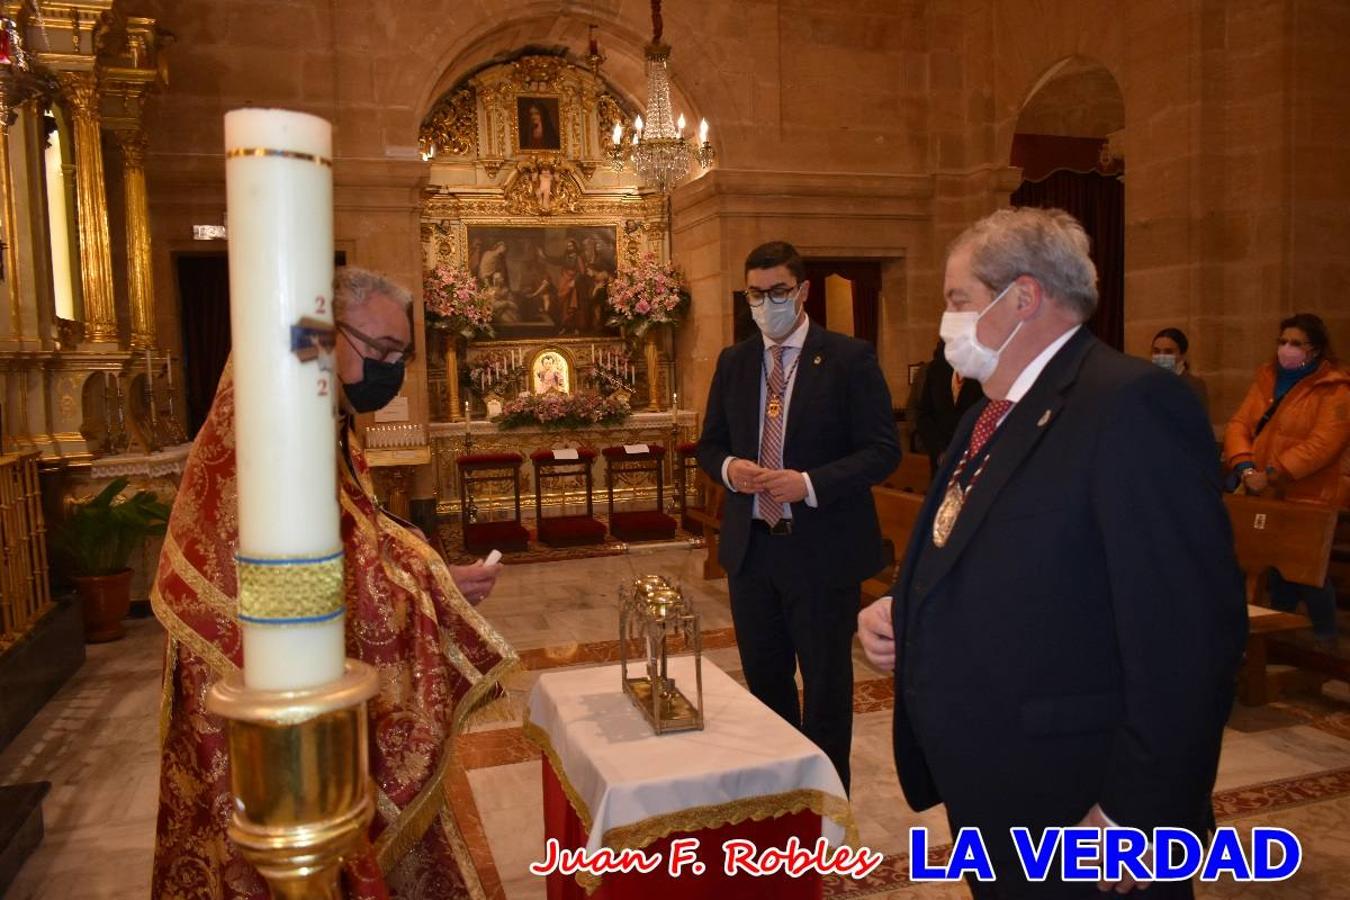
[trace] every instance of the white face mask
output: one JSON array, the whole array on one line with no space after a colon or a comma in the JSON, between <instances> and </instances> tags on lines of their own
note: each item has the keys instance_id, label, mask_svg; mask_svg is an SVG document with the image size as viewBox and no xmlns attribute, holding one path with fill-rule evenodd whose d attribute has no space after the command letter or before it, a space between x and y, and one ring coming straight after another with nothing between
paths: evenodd
<instances>
[{"instance_id":1,"label":"white face mask","mask_svg":"<svg viewBox=\"0 0 1350 900\"><path fill-rule=\"evenodd\" d=\"M1015 282L1003 289L982 312L944 312L940 326L940 336L945 343L944 356L961 377L985 382L996 370L1001 354L1017 334L1024 323L1020 321L999 348L993 349L986 347L978 340L977 333L978 322L1007 294Z\"/></svg>"},{"instance_id":2,"label":"white face mask","mask_svg":"<svg viewBox=\"0 0 1350 900\"><path fill-rule=\"evenodd\" d=\"M800 311L796 297L792 301L780 304L776 304L766 298L761 306L749 308L753 319L765 338L775 342L780 341L791 333L796 325Z\"/></svg>"},{"instance_id":3,"label":"white face mask","mask_svg":"<svg viewBox=\"0 0 1350 900\"><path fill-rule=\"evenodd\" d=\"M1174 372L1178 372L1178 362L1176 356L1169 354L1152 354L1152 362L1156 365L1166 370Z\"/></svg>"}]
</instances>

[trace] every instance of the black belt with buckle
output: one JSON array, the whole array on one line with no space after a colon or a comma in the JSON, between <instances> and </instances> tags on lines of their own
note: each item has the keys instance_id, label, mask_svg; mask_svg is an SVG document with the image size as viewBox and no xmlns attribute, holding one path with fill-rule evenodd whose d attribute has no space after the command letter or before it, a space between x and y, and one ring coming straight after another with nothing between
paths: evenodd
<instances>
[{"instance_id":1,"label":"black belt with buckle","mask_svg":"<svg viewBox=\"0 0 1350 900\"><path fill-rule=\"evenodd\" d=\"M791 535L793 532L793 520L790 518L782 518L778 522L771 526L764 520L756 518L752 520L753 525L763 532L775 536L780 536Z\"/></svg>"}]
</instances>

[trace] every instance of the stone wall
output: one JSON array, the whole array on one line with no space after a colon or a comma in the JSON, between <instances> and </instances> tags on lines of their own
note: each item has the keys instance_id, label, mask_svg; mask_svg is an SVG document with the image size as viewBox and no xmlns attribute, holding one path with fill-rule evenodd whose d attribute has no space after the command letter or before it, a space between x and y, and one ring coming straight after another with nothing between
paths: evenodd
<instances>
[{"instance_id":1,"label":"stone wall","mask_svg":"<svg viewBox=\"0 0 1350 900\"><path fill-rule=\"evenodd\" d=\"M1069 56L1094 60L1113 76L1124 97L1126 172L1126 350L1142 354L1156 328L1175 324L1191 332L1196 369L1211 381L1216 422L1232 413L1255 365L1268 355L1277 317L1304 306L1329 314L1342 345L1349 320L1350 136L1343 111L1350 71L1345 53L1350 12L1341 0L1045 0L857 0L827 6L807 0L667 0L665 22L680 108L708 117L719 156L717 168L678 190L674 202L676 256L692 276L694 318L680 334L682 399L701 406L717 353L731 338L731 291L741 284L743 254L762 239L787 237L810 255L868 257L885 260L880 354L899 405L906 395L905 366L931 354L939 314L943 247L971 219L1003 204L1019 181L1007 158L1018 117L1044 75ZM221 115L243 104L297 107L335 121L338 243L353 260L416 284L419 274L416 208L426 168L416 156L418 122L439 93L493 56L526 46L585 48L587 23L596 22L608 79L640 104L645 96L640 56L650 28L646 4L610 0L459 3L329 0L164 0L133 4L176 33L170 89L151 108L149 165L161 335L176 343L178 301L169 254L200 248L189 240L191 223L222 221Z\"/></svg>"}]
</instances>

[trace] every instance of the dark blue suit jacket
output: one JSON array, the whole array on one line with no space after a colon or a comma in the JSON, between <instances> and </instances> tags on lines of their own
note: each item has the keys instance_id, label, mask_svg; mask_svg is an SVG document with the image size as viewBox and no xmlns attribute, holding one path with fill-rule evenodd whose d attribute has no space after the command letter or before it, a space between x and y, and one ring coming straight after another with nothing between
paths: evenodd
<instances>
[{"instance_id":1,"label":"dark blue suit jacket","mask_svg":"<svg viewBox=\"0 0 1350 900\"><path fill-rule=\"evenodd\" d=\"M1197 399L1180 378L1106 347L1083 329L1058 352L992 438L989 465L970 495L945 549L933 547L931 523L942 492L985 401L968 411L933 484L892 594L897 653L894 746L896 766L908 802L917 810L945 801L954 826L976 826L1006 849L1009 826L1075 825L1095 802L1121 825L1203 827L1247 628L1244 594L1217 474L1213 435Z\"/></svg>"},{"instance_id":2,"label":"dark blue suit jacket","mask_svg":"<svg viewBox=\"0 0 1350 900\"><path fill-rule=\"evenodd\" d=\"M802 572L820 584L858 583L876 573L884 564L879 527L870 489L893 471L900 460L900 447L887 386L871 344L810 324L791 392L783 454L784 467L808 473L819 505L813 509L803 501L792 505L794 549ZM703 430L698 446L698 463L719 484L723 462L730 456L756 461L759 450L764 341L757 335L725 349L720 355L709 395ZM727 492L718 559L731 574L739 573L749 540L754 495Z\"/></svg>"}]
</instances>

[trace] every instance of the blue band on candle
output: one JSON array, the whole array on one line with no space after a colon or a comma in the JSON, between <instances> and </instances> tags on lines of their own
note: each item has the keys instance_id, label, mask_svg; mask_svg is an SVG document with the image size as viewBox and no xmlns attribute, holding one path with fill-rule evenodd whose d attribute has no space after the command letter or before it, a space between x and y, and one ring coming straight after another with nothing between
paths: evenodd
<instances>
[{"instance_id":1,"label":"blue band on candle","mask_svg":"<svg viewBox=\"0 0 1350 900\"><path fill-rule=\"evenodd\" d=\"M346 609L339 609L333 612L324 615L283 619L257 617L240 614L238 620L245 623L282 626L289 625L322 623L341 617Z\"/></svg>"}]
</instances>

